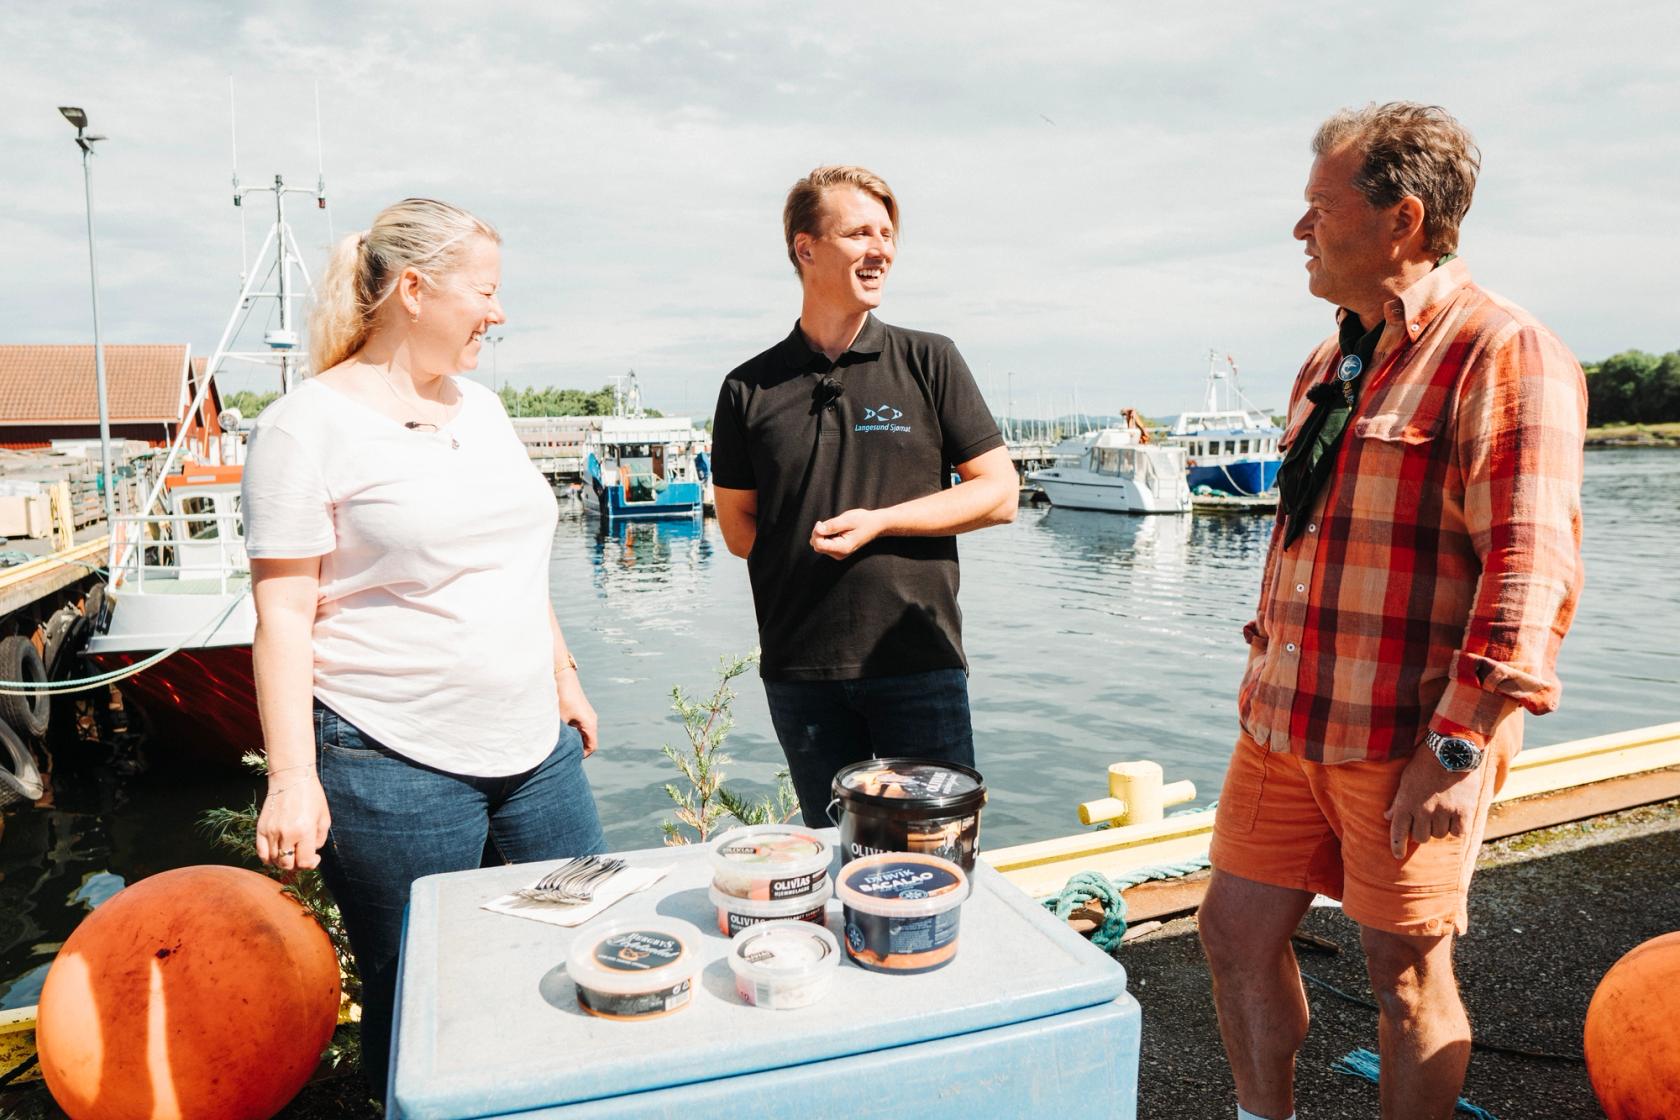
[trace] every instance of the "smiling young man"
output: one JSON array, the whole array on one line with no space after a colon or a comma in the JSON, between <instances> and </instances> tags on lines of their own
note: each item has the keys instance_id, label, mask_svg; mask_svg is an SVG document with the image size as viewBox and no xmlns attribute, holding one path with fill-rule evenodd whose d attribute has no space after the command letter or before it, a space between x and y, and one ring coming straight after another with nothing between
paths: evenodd
<instances>
[{"instance_id":1,"label":"smiling young man","mask_svg":"<svg viewBox=\"0 0 1680 1120\"><path fill-rule=\"evenodd\" d=\"M1476 286L1455 250L1479 170L1479 152L1461 125L1438 107L1396 103L1340 112L1321 125L1296 238L1305 244L1309 292L1337 306L1338 330L1309 357L1294 385L1275 523L1238 699L1240 732L1219 803L1212 847L1213 877L1198 919L1242 1118L1292 1117L1294 1059L1308 1028L1308 1008L1289 938L1317 892L1337 899L1360 928L1370 981L1378 1002L1383 1117L1443 1120L1452 1114L1470 1055L1470 1032L1452 968L1452 941L1467 928L1466 895L1492 800L1521 741L1523 712L1550 712L1560 697L1554 662L1582 586L1579 498L1586 402L1583 372L1563 343L1525 311Z\"/></svg>"},{"instance_id":2,"label":"smiling young man","mask_svg":"<svg viewBox=\"0 0 1680 1120\"><path fill-rule=\"evenodd\" d=\"M718 519L731 553L747 558L762 649L761 671L773 720L807 824L825 825L832 776L843 765L877 756L910 756L973 764L973 744L959 608L956 534L1014 520L1018 481L997 426L954 344L945 337L884 324L873 316L897 253L898 205L886 182L862 167L824 166L795 183L783 212L786 244L804 292L800 318L786 338L727 375L714 419L713 475Z\"/></svg>"}]
</instances>

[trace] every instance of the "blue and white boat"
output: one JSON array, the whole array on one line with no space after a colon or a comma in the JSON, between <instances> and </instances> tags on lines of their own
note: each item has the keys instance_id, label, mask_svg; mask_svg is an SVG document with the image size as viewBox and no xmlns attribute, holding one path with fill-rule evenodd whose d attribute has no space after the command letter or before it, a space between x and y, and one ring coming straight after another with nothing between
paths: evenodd
<instances>
[{"instance_id":1,"label":"blue and white boat","mask_svg":"<svg viewBox=\"0 0 1680 1120\"><path fill-rule=\"evenodd\" d=\"M1263 411L1254 408L1241 393L1236 364L1231 358L1210 352L1204 409L1181 413L1166 438L1169 444L1185 449L1188 486L1197 493L1210 491L1240 497L1263 494L1273 489L1283 457L1279 445L1283 432Z\"/></svg>"},{"instance_id":2,"label":"blue and white boat","mask_svg":"<svg viewBox=\"0 0 1680 1120\"><path fill-rule=\"evenodd\" d=\"M671 518L699 518L703 514L711 474L706 433L696 428L688 417L646 417L610 416L585 434L583 464L584 485L582 495L585 509L607 520Z\"/></svg>"}]
</instances>

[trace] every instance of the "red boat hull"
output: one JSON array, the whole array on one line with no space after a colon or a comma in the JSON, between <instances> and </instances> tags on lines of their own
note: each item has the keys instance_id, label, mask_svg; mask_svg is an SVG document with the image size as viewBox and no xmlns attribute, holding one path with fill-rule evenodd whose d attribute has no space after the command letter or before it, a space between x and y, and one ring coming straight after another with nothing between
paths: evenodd
<instances>
[{"instance_id":1,"label":"red boat hull","mask_svg":"<svg viewBox=\"0 0 1680 1120\"><path fill-rule=\"evenodd\" d=\"M256 703L251 650L249 646L222 646L178 651L152 667L119 682L125 702L140 706L150 727L150 753L154 762L168 764L178 759L236 769L244 751L262 751L263 743ZM102 671L116 670L141 660L156 651L135 651L87 657Z\"/></svg>"}]
</instances>

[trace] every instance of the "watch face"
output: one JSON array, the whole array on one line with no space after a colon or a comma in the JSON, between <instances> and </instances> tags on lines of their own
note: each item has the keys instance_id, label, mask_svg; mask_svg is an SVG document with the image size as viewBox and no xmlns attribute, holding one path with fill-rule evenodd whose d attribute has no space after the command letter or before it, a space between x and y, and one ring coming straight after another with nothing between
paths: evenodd
<instances>
[{"instance_id":1,"label":"watch face","mask_svg":"<svg viewBox=\"0 0 1680 1120\"><path fill-rule=\"evenodd\" d=\"M1437 741L1436 754L1445 769L1452 771L1463 771L1475 768L1479 761L1479 753L1473 745L1466 740L1448 737Z\"/></svg>"}]
</instances>

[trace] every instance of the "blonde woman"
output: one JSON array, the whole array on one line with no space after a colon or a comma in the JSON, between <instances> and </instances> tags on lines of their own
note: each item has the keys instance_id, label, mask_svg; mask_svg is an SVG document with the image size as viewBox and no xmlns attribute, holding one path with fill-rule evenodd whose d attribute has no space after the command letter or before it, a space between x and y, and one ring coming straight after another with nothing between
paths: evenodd
<instances>
[{"instance_id":1,"label":"blonde woman","mask_svg":"<svg viewBox=\"0 0 1680 1120\"><path fill-rule=\"evenodd\" d=\"M457 374L476 367L485 331L502 322L499 236L491 226L461 209L433 200L408 199L382 210L369 230L341 241L326 268L311 325L313 376L262 413L252 434L244 484L244 513L258 619L252 654L270 774L255 841L259 858L279 868L320 868L343 913L364 986L363 1065L377 1093L384 1088L401 923L412 881L432 873L598 852L605 844L582 760L596 749L596 719L550 604L548 570L558 506L491 391Z\"/></svg>"}]
</instances>

